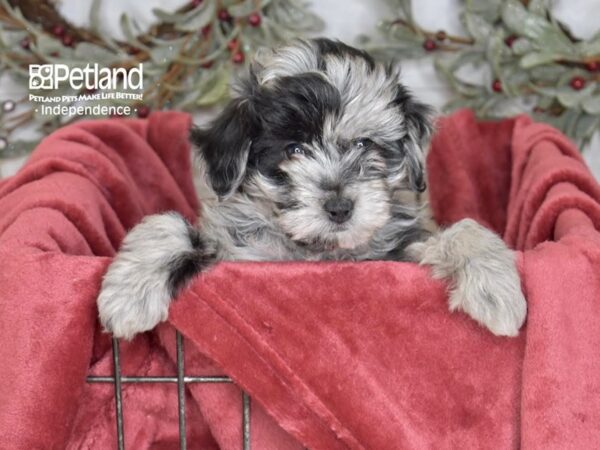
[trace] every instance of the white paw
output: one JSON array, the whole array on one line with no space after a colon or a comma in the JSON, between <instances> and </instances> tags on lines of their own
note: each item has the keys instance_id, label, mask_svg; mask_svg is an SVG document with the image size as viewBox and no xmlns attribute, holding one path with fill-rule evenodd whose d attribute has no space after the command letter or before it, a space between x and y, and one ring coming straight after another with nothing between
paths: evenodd
<instances>
[{"instance_id":1,"label":"white paw","mask_svg":"<svg viewBox=\"0 0 600 450\"><path fill-rule=\"evenodd\" d=\"M119 251L104 277L98 300L99 316L104 329L118 338L131 339L134 335L152 329L159 323L166 320L172 292L170 278L173 258L191 250L188 223L177 214L168 213L147 217L127 234Z\"/></svg>"},{"instance_id":2,"label":"white paw","mask_svg":"<svg viewBox=\"0 0 600 450\"><path fill-rule=\"evenodd\" d=\"M423 264L431 265L435 277L449 279L451 285L449 304L450 310L462 310L497 336L516 336L526 317L527 311L527 304L521 289L521 283L512 252L497 235L471 219L465 219L422 243L414 244L409 252Z\"/></svg>"}]
</instances>

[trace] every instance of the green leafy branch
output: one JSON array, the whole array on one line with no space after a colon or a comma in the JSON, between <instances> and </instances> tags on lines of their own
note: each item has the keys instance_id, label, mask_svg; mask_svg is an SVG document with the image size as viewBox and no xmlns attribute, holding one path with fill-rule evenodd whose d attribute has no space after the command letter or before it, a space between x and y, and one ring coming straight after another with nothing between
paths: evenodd
<instances>
[{"instance_id":1,"label":"green leafy branch","mask_svg":"<svg viewBox=\"0 0 600 450\"><path fill-rule=\"evenodd\" d=\"M303 0L194 0L172 13L155 8L156 24L144 30L130 17L123 15L119 22L125 39L113 39L101 30L98 22L100 0L94 0L91 8L89 28L76 27L62 17L51 0L0 0L0 69L7 72L28 93L29 64L61 64L82 68L91 63L97 63L103 67L130 69L143 62L144 82L143 101L123 99L94 100L94 104L107 105L129 105L143 118L152 110L169 109L192 110L218 103L227 97L229 81L232 75L247 63L249 57L259 46L274 46L281 42L322 28L322 21L308 9ZM9 139L13 133L32 125L44 135L80 117L65 117L58 115L44 115L26 97L5 100L0 109L0 158L12 157L30 151L34 143ZM74 90L67 83L56 90L47 91L35 90L35 95L55 97L94 94L84 89ZM77 103L67 101L66 106Z\"/></svg>"},{"instance_id":2,"label":"green leafy branch","mask_svg":"<svg viewBox=\"0 0 600 450\"><path fill-rule=\"evenodd\" d=\"M576 38L567 27L553 16L548 0L466 0L460 18L468 36L453 36L443 31L427 31L415 21L410 0L391 0L396 12L396 17L381 23L381 39L365 39L366 46L385 58L416 58L433 55L436 69L447 81L456 97L445 106L446 111L467 107L473 109L481 118L498 118L525 111L536 119L552 124L581 144L585 144L600 127L600 30L588 40ZM473 82L465 73L482 72L486 82Z\"/></svg>"}]
</instances>

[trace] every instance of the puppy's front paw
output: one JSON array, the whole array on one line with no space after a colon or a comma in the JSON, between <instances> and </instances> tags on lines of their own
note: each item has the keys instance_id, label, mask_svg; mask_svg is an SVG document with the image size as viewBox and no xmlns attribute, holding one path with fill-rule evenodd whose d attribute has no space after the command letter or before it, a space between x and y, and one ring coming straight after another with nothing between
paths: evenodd
<instances>
[{"instance_id":1,"label":"puppy's front paw","mask_svg":"<svg viewBox=\"0 0 600 450\"><path fill-rule=\"evenodd\" d=\"M191 227L181 216L171 213L147 217L127 234L119 251L104 277L98 302L100 320L106 331L111 332L115 337L130 339L136 334L152 329L167 318L170 301L177 288L189 277L201 270L206 264L208 255L213 256L199 236L198 231Z\"/></svg>"},{"instance_id":2,"label":"puppy's front paw","mask_svg":"<svg viewBox=\"0 0 600 450\"><path fill-rule=\"evenodd\" d=\"M493 333L500 336L516 336L526 317L527 308L526 301L522 292L519 275L515 263L513 253L496 234L470 219L464 219L415 248L415 255L419 257L420 262L431 266L434 276L438 278L449 278L451 287L449 305L451 310L462 310Z\"/></svg>"},{"instance_id":3,"label":"puppy's front paw","mask_svg":"<svg viewBox=\"0 0 600 450\"><path fill-rule=\"evenodd\" d=\"M492 264L505 267L507 271L503 273L487 267L489 261L474 262L471 266L478 265L478 269L466 268L455 280L455 286L450 293L450 310L462 310L482 325L486 327L494 334L500 336L517 336L519 331L525 320L527 310L526 301L520 289L520 280L518 274L507 268L513 262L507 259L503 262L498 260Z\"/></svg>"},{"instance_id":4,"label":"puppy's front paw","mask_svg":"<svg viewBox=\"0 0 600 450\"><path fill-rule=\"evenodd\" d=\"M118 264L112 264L105 277L101 293L98 298L98 305L100 320L106 332L112 333L114 337L130 340L137 334L153 329L159 323L166 320L171 297L163 287L157 284L152 285L148 277L140 276L140 271L134 269L134 265Z\"/></svg>"}]
</instances>

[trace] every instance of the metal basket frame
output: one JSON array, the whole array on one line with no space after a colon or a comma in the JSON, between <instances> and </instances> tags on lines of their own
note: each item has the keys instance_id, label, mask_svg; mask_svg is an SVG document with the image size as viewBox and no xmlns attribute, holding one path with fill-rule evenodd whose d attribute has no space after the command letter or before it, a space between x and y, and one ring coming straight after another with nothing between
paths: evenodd
<instances>
[{"instance_id":1,"label":"metal basket frame","mask_svg":"<svg viewBox=\"0 0 600 450\"><path fill-rule=\"evenodd\" d=\"M117 445L119 450L125 450L125 436L123 422L123 408L122 383L176 383L178 393L179 441L181 450L187 450L185 406L185 385L191 383L232 383L231 377L223 376L193 376L185 375L184 358L184 347L183 336L176 331L177 377L151 377L121 376L119 340L115 338L112 339L113 367L113 376L87 376L87 383L110 383L114 385L116 417ZM242 390L242 411L241 415L242 431L242 438L241 449L250 450L250 415L251 401L249 396Z\"/></svg>"}]
</instances>

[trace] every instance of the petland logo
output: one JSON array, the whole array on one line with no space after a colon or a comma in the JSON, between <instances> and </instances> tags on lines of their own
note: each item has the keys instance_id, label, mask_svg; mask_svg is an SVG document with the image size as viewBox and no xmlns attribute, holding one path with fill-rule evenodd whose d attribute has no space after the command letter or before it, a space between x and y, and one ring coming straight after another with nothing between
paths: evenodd
<instances>
[{"instance_id":1,"label":"petland logo","mask_svg":"<svg viewBox=\"0 0 600 450\"><path fill-rule=\"evenodd\" d=\"M29 101L41 104L34 111L46 116L73 116L88 117L111 116L128 116L139 110L129 105L143 102L143 68L142 64L128 69L122 68L111 68L101 67L97 63L83 67L71 67L65 64L57 64L29 65ZM75 92L65 92L64 86Z\"/></svg>"},{"instance_id":2,"label":"petland logo","mask_svg":"<svg viewBox=\"0 0 600 450\"><path fill-rule=\"evenodd\" d=\"M47 64L39 65L33 64L29 65L29 88L39 90L55 90L59 88L63 82L68 82L71 88L77 90L85 89L90 91L93 90L106 90L127 89L138 90L143 89L143 65L140 64L136 67L126 70L125 68L100 68L96 62L92 67L88 63L85 68L71 67L64 64Z\"/></svg>"}]
</instances>

